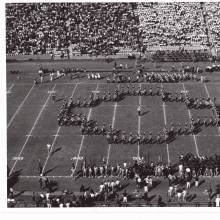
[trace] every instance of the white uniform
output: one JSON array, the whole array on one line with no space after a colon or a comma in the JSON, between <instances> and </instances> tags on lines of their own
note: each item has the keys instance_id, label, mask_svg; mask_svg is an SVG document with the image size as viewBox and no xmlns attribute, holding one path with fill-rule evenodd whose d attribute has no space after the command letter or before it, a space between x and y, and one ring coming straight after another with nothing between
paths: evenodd
<instances>
[{"instance_id":1,"label":"white uniform","mask_svg":"<svg viewBox=\"0 0 220 220\"><path fill-rule=\"evenodd\" d=\"M48 155L50 153L51 149L51 144L48 143L47 145Z\"/></svg>"}]
</instances>

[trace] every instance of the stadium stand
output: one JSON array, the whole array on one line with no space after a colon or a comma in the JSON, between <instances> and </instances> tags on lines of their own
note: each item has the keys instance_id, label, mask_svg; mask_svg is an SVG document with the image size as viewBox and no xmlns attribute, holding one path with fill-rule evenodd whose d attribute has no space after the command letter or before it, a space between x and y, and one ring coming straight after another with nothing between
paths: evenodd
<instances>
[{"instance_id":1,"label":"stadium stand","mask_svg":"<svg viewBox=\"0 0 220 220\"><path fill-rule=\"evenodd\" d=\"M7 22L7 54L41 54L50 53L54 49L57 51L63 51L64 54L71 43L77 45L74 49L79 50L83 54L95 54L95 55L108 53L113 54L117 51L117 47L138 47L138 18L133 11L135 5L124 3L79 3L45 4L47 3L35 4L32 3L28 4L8 4L6 8Z\"/></svg>"},{"instance_id":2,"label":"stadium stand","mask_svg":"<svg viewBox=\"0 0 220 220\"><path fill-rule=\"evenodd\" d=\"M192 47L203 48L211 44L219 46L219 26L220 22L218 9L220 3L200 3L196 2L180 3L154 3L76 3L59 3L48 4L44 3L36 4L32 3L24 4L7 4L6 9L6 21L7 31L6 36L7 46L6 50L8 54L55 54L61 56L67 56L70 52L85 54L99 55L116 54L120 51L123 55L135 51L144 52L155 47L160 51L162 46L174 50L179 47Z\"/></svg>"},{"instance_id":3,"label":"stadium stand","mask_svg":"<svg viewBox=\"0 0 220 220\"><path fill-rule=\"evenodd\" d=\"M214 45L220 47L220 14L219 10L220 4L219 2L207 2L205 5L205 9L204 16L205 16L207 21L207 25L209 28L210 32L213 42Z\"/></svg>"},{"instance_id":4,"label":"stadium stand","mask_svg":"<svg viewBox=\"0 0 220 220\"><path fill-rule=\"evenodd\" d=\"M192 3L143 3L139 4L138 9L139 16L140 22L140 26L143 32L144 37L144 41L147 45L152 46L178 46L191 45L195 42L200 42L200 44L205 45L207 42L207 37L205 33L205 25L203 20L201 8L199 3L190 2Z\"/></svg>"}]
</instances>

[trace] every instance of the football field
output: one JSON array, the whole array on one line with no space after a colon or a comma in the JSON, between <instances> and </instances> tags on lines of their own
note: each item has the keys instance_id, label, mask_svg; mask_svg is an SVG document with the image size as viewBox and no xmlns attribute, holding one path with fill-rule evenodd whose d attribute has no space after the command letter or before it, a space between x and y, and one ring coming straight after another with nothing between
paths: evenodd
<instances>
[{"instance_id":1,"label":"football field","mask_svg":"<svg viewBox=\"0 0 220 220\"><path fill-rule=\"evenodd\" d=\"M195 135L185 135L177 136L171 143L153 144L108 144L106 138L101 135L82 135L78 126L58 126L57 117L64 98L72 96L75 101L79 97L88 97L92 91L97 91L101 93L110 91L112 94L118 85L126 87L127 83L106 83L106 79L96 80L89 80L85 78L70 80L68 76L54 81L33 86L33 80L37 75L37 68L39 64L32 67L30 63L15 64L11 63L7 67L7 159L11 174L16 171L21 171L21 178L25 178L27 181L33 178L39 177L38 168L38 159L42 162L45 175L52 178L70 178L71 161L74 160L78 170L84 160L91 164L99 165L106 161L108 165L122 164L124 162L133 163L135 157L142 157L146 160L156 162L161 160L165 163L176 163L180 154L192 153L197 156L210 156L216 154L220 154L220 130L216 127L202 127L201 131ZM205 117L212 117L212 112L208 109L187 109L184 103L169 102L163 103L160 96L125 96L120 102L104 102L97 106L90 108L84 108L76 109L76 111L85 113L89 119L97 121L101 126L103 122L107 125L112 124L114 129L125 131L128 135L131 131L134 134L146 132L151 132L155 135L166 126L170 129L170 124L178 125L178 123L184 124L190 120L190 115L196 118L199 116L203 119ZM187 90L192 97L220 97L220 79L217 74L213 75L208 83L204 83L192 81L181 83L166 83L162 85L157 83L134 83L135 87L148 88L152 87L153 91L162 86L168 91L173 93ZM82 65L87 69L100 69L100 73L104 76L108 75L114 64L99 63L86 62ZM9 69L15 69L15 68L25 73L19 76L10 74ZM138 118L137 111L137 107L140 103L143 107L143 115ZM52 154L48 156L46 146L49 142L52 146ZM56 91L57 100L54 104L51 98L52 91ZM102 73L101 69L110 70ZM59 61L56 65L60 65Z\"/></svg>"}]
</instances>

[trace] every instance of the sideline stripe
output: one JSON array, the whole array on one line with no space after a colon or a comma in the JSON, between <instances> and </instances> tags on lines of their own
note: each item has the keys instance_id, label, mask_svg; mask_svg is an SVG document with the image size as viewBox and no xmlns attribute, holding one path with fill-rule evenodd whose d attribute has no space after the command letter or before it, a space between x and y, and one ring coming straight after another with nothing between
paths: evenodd
<instances>
[{"instance_id":1,"label":"sideline stripe","mask_svg":"<svg viewBox=\"0 0 220 220\"><path fill-rule=\"evenodd\" d=\"M28 176L23 175L19 176L19 178L26 179L38 179L41 177L39 176ZM71 176L63 176L59 175L61 176L57 175L59 176L45 176L43 177L54 178L72 178L70 179L74 178ZM220 179L220 176L212 176L214 177L207 176L203 176L203 178L207 178L208 179L213 178L218 179L216 178ZM105 177L101 177L100 179L103 179L101 178L105 179ZM87 177L85 178L83 179L90 179ZM99 179L98 177L97 180Z\"/></svg>"},{"instance_id":2,"label":"sideline stripe","mask_svg":"<svg viewBox=\"0 0 220 220\"><path fill-rule=\"evenodd\" d=\"M51 135L30 135L26 134L28 135L20 135L20 137L25 137L29 136L36 137L47 137L51 136L55 137L56 136L65 137L69 137L69 134L55 135L57 134ZM195 136L200 137L219 137L220 135L218 134L198 134ZM84 135L76 134L75 133L74 137L80 137L78 136L82 137ZM190 134L186 135L183 134L182 136L194 136ZM11 135L16 135L15 133L11 133Z\"/></svg>"},{"instance_id":3,"label":"sideline stripe","mask_svg":"<svg viewBox=\"0 0 220 220\"><path fill-rule=\"evenodd\" d=\"M114 85L118 84L116 83L99 82L81 82L81 84L85 84L89 85L92 84L109 85L113 85L116 84ZM56 82L57 85L71 85L75 84L74 82L70 83L72 82ZM153 83L147 82L142 82L142 84L147 85L156 85L160 83L157 82ZM197 84L197 85L202 83L200 82L185 82L185 84L193 85ZM17 83L14 85L33 85L30 83ZM163 84L170 85L177 85L181 83L178 82L176 83L165 83ZM211 85L214 84L220 85L220 82L209 82L207 83ZM132 85L136 85L140 84L136 82L135 83L131 83Z\"/></svg>"}]
</instances>

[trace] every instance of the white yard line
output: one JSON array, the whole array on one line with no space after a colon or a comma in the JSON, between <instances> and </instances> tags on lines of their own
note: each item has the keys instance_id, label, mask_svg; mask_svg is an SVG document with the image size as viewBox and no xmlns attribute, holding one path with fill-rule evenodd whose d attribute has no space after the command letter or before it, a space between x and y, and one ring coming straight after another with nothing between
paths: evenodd
<instances>
[{"instance_id":1,"label":"white yard line","mask_svg":"<svg viewBox=\"0 0 220 220\"><path fill-rule=\"evenodd\" d=\"M30 176L22 175L20 176L19 177L19 178L28 179L36 178L38 179L41 177L39 176L34 176L36 175ZM69 175L70 176L46 176L48 175L44 176L44 177L53 178L71 178L72 180L73 177Z\"/></svg>"},{"instance_id":2,"label":"white yard line","mask_svg":"<svg viewBox=\"0 0 220 220\"><path fill-rule=\"evenodd\" d=\"M9 127L18 113L22 107L25 101L26 101L34 87L34 85L33 85L25 97L21 103L18 107L16 111L11 118L7 125L7 129Z\"/></svg>"},{"instance_id":3,"label":"white yard line","mask_svg":"<svg viewBox=\"0 0 220 220\"><path fill-rule=\"evenodd\" d=\"M197 156L199 156L199 151L197 143L196 136L195 134L191 135L193 136L193 139L195 144ZM192 115L189 109L187 107L189 118L189 120L192 116ZM186 91L184 83L182 83L183 89L185 91ZM186 93L185 94L186 96Z\"/></svg>"},{"instance_id":4,"label":"white yard line","mask_svg":"<svg viewBox=\"0 0 220 220\"><path fill-rule=\"evenodd\" d=\"M117 107L133 107L137 105L125 105L123 104L119 105L118 103ZM104 104L100 104L100 106L105 107L114 107L115 105L116 104L111 105L111 104L108 105ZM34 105L33 103L32 107L37 107L42 106L40 104ZM143 105L142 103L143 108L145 106L150 107L150 105ZM15 108L17 105L14 105ZM49 105L46 105L47 108ZM164 106L162 105L157 105L160 106ZM135 95L134 97L136 97ZM12 104L11 106L13 106Z\"/></svg>"},{"instance_id":5,"label":"white yard line","mask_svg":"<svg viewBox=\"0 0 220 220\"><path fill-rule=\"evenodd\" d=\"M163 103L162 107L163 106L164 122L166 126L167 124L166 111L165 106L166 106L164 102Z\"/></svg>"},{"instance_id":6,"label":"white yard line","mask_svg":"<svg viewBox=\"0 0 220 220\"><path fill-rule=\"evenodd\" d=\"M205 135L201 134L198 134L195 136L200 137L219 137L219 134L203 134ZM55 137L56 135L56 134L54 135L31 135L33 137L42 137L40 138L51 136ZM59 135L57 136L64 137L69 137L69 134L61 134L63 135ZM82 135L80 134L75 134L74 137L82 137ZM190 134L186 135L183 134L182 136L194 136ZM30 135L21 135L20 137L24 137L24 136L26 137ZM14 133L11 133L12 136ZM118 108L118 105L117 106Z\"/></svg>"},{"instance_id":7,"label":"white yard line","mask_svg":"<svg viewBox=\"0 0 220 220\"><path fill-rule=\"evenodd\" d=\"M114 109L112 121L112 129L114 129L115 119L117 105L117 101L114 106ZM108 166L110 154L111 148L111 144L109 144L108 147L107 157L106 164Z\"/></svg>"},{"instance_id":8,"label":"white yard line","mask_svg":"<svg viewBox=\"0 0 220 220\"><path fill-rule=\"evenodd\" d=\"M77 164L78 166L79 159L83 145L85 137L85 135L83 135L81 141L77 157L75 165L75 171L77 168ZM88 122L89 121L91 116L92 110L92 106L89 110L88 116L87 117ZM96 90L94 91L98 91L98 87L99 85L97 82Z\"/></svg>"},{"instance_id":9,"label":"white yard line","mask_svg":"<svg viewBox=\"0 0 220 220\"><path fill-rule=\"evenodd\" d=\"M206 91L207 96L208 96L209 99L210 97L210 95L205 82L204 84L203 82L204 87Z\"/></svg>"},{"instance_id":10,"label":"white yard line","mask_svg":"<svg viewBox=\"0 0 220 220\"><path fill-rule=\"evenodd\" d=\"M164 101L162 107L163 105L163 110L164 120L165 126L167 126L167 122L166 111L165 102ZM167 142L166 144L167 156L168 160L168 164L170 164L171 161L170 160L169 146ZM163 85L161 82L161 87L163 87Z\"/></svg>"},{"instance_id":11,"label":"white yard line","mask_svg":"<svg viewBox=\"0 0 220 220\"><path fill-rule=\"evenodd\" d=\"M72 179L73 177L69 175L67 176L57 175L59 176L43 176L48 178L50 179L51 178L57 179L55 178L66 179ZM23 175L19 176L19 178L26 179L39 179L40 177L41 176L37 176L33 175L33 176L32 176ZM214 176L215 179L220 179L220 176ZM202 177L205 178L209 179L211 177L207 176L207 177L205 176ZM103 179L105 179L104 176Z\"/></svg>"},{"instance_id":12,"label":"white yard line","mask_svg":"<svg viewBox=\"0 0 220 220\"><path fill-rule=\"evenodd\" d=\"M203 83L204 87L206 91L207 96L209 97L207 98L211 98L210 95L210 94L206 85L206 83ZM216 110L215 108L215 111L216 116L217 118L218 114ZM220 127L218 127L218 131L220 134Z\"/></svg>"},{"instance_id":13,"label":"white yard line","mask_svg":"<svg viewBox=\"0 0 220 220\"><path fill-rule=\"evenodd\" d=\"M51 152L52 152L54 145L58 136L59 136L59 131L60 133L61 126L59 126L56 132L56 136L55 134L51 147ZM42 174L43 174L48 161L50 157L50 154L48 154L46 160L42 169ZM78 83L76 83L76 84L71 95L72 98L76 90Z\"/></svg>"},{"instance_id":14,"label":"white yard line","mask_svg":"<svg viewBox=\"0 0 220 220\"><path fill-rule=\"evenodd\" d=\"M81 84L94 84L107 85L111 84L111 85L115 84L115 85L118 83L114 83L100 82L81 82ZM56 82L57 85L71 85L75 84L74 82L70 83L72 82ZM157 85L158 83L142 82L142 84L147 85ZM197 84L197 85L201 83L197 82L185 82L185 84L187 84L192 85ZM32 85L29 83L15 83L18 85ZM209 82L210 86L212 84L217 84L217 85L219 84L220 86L220 82ZM180 83L165 83L163 84L170 85L175 85ZM136 85L134 84L138 85L140 83L135 82L137 83L131 83L132 85Z\"/></svg>"},{"instance_id":15,"label":"white yard line","mask_svg":"<svg viewBox=\"0 0 220 220\"><path fill-rule=\"evenodd\" d=\"M116 105L119 107L133 107L137 105L126 105L120 104L122 105ZM112 105L108 105L102 104L99 106L106 107L114 107L115 105L116 104ZM144 106L148 106L148 107L151 105L141 105ZM158 106L162 106L164 105L160 105ZM136 97L135 95L134 97ZM165 106L166 106L166 105L165 104Z\"/></svg>"},{"instance_id":16,"label":"white yard line","mask_svg":"<svg viewBox=\"0 0 220 220\"><path fill-rule=\"evenodd\" d=\"M20 151L20 152L17 157L20 157L23 152L24 149L30 137L31 136L34 129L42 113L45 108L47 103L49 100L51 96L51 93L50 93L45 102L36 118L34 123L28 135L27 136L27 137ZM17 163L18 159L16 159L14 164L11 169L9 174L10 176ZM53 88L53 90L55 89L56 85L56 83Z\"/></svg>"},{"instance_id":17,"label":"white yard line","mask_svg":"<svg viewBox=\"0 0 220 220\"><path fill-rule=\"evenodd\" d=\"M12 93L11 92L11 90L14 86L14 83L12 83L12 85L8 88L7 93L8 94Z\"/></svg>"}]
</instances>

